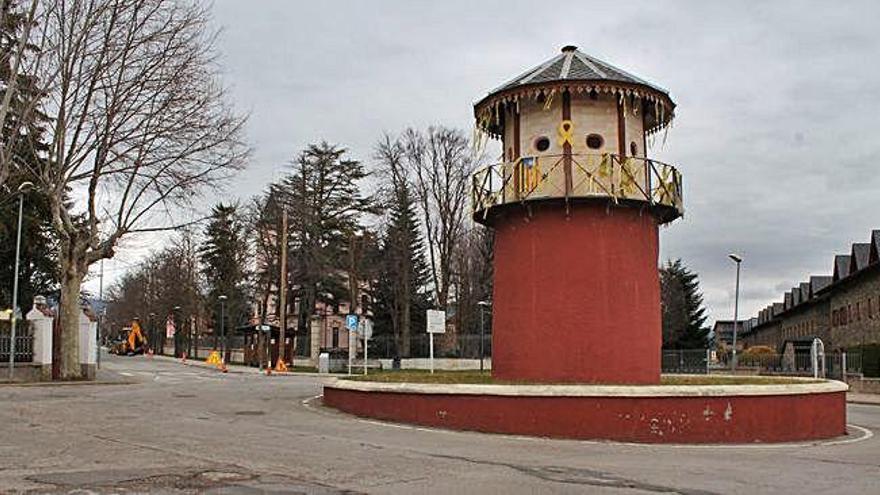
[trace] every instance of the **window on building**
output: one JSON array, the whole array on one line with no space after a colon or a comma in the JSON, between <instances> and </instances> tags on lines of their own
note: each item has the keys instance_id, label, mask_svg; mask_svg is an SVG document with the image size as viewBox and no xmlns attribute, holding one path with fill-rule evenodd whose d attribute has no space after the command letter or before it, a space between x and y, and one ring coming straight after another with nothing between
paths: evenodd
<instances>
[{"instance_id":1,"label":"window on building","mask_svg":"<svg viewBox=\"0 0 880 495\"><path fill-rule=\"evenodd\" d=\"M339 347L339 327L334 325L332 333L332 347L335 348Z\"/></svg>"},{"instance_id":2,"label":"window on building","mask_svg":"<svg viewBox=\"0 0 880 495\"><path fill-rule=\"evenodd\" d=\"M539 136L541 137L536 138L534 144L534 148L539 152L543 152L548 150L550 146L550 141L548 137L544 136Z\"/></svg>"},{"instance_id":3,"label":"window on building","mask_svg":"<svg viewBox=\"0 0 880 495\"><path fill-rule=\"evenodd\" d=\"M589 134L586 138L586 144L588 148L593 149L600 149L604 144L604 139L601 135L597 134Z\"/></svg>"},{"instance_id":4,"label":"window on building","mask_svg":"<svg viewBox=\"0 0 880 495\"><path fill-rule=\"evenodd\" d=\"M631 156L635 156L638 155L638 147L637 143L634 141L630 143L630 152Z\"/></svg>"}]
</instances>

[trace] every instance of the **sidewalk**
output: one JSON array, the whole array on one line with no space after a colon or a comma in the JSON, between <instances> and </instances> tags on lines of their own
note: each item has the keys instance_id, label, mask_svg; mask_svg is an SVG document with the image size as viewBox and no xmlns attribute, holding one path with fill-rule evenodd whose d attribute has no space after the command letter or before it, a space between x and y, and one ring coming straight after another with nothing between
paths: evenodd
<instances>
[{"instance_id":1,"label":"sidewalk","mask_svg":"<svg viewBox=\"0 0 880 495\"><path fill-rule=\"evenodd\" d=\"M205 361L189 359L184 364L181 359L170 356L162 355L155 355L151 358L145 355L146 359L156 359L183 365L219 371L217 365L206 364ZM326 377L333 377L346 376L345 374L329 373L303 372L299 371L279 372L272 371L272 376L303 376ZM265 374L264 370L255 367L237 364L229 364L227 367L228 373L236 373Z\"/></svg>"},{"instance_id":2,"label":"sidewalk","mask_svg":"<svg viewBox=\"0 0 880 495\"><path fill-rule=\"evenodd\" d=\"M846 399L848 403L860 404L875 405L880 406L880 394L847 393L847 397Z\"/></svg>"}]
</instances>

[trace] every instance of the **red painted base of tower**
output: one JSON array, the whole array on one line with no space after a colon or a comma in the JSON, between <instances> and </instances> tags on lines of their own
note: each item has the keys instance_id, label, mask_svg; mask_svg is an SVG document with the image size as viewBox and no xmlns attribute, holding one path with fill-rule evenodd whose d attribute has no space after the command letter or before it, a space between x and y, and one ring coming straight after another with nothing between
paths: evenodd
<instances>
[{"instance_id":1,"label":"red painted base of tower","mask_svg":"<svg viewBox=\"0 0 880 495\"><path fill-rule=\"evenodd\" d=\"M560 201L531 202L531 216L520 208L511 208L493 218L495 233L493 317L493 376L502 379L542 382L569 382L635 384L657 384L660 379L661 321L658 267L658 223L649 211L633 207L617 207L594 203L571 204L568 213Z\"/></svg>"}]
</instances>

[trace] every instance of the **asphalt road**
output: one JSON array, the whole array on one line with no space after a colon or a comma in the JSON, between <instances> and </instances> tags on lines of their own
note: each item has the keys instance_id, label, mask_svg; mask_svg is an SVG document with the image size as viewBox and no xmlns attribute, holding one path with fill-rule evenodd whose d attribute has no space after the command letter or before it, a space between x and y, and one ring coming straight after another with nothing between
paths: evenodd
<instances>
[{"instance_id":1,"label":"asphalt road","mask_svg":"<svg viewBox=\"0 0 880 495\"><path fill-rule=\"evenodd\" d=\"M824 493L880 493L880 438L857 428L838 442L793 445L707 446L656 446L540 439L416 428L363 420L324 409L314 397L320 393L320 378L219 372L142 357L104 357L102 377L126 379L134 384L21 387L0 385L0 493L351 493L685 493ZM880 406L849 405L849 423L880 434Z\"/></svg>"}]
</instances>

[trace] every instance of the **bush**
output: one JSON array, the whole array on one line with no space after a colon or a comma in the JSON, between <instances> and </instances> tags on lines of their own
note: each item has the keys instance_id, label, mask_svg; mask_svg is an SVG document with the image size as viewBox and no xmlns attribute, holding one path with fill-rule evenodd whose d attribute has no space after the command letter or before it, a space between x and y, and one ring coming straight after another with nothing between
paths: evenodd
<instances>
[{"instance_id":1,"label":"bush","mask_svg":"<svg viewBox=\"0 0 880 495\"><path fill-rule=\"evenodd\" d=\"M775 355L776 351L771 347L760 345L756 345L758 346L753 346L746 349L741 353L741 358L759 358L765 356Z\"/></svg>"}]
</instances>

